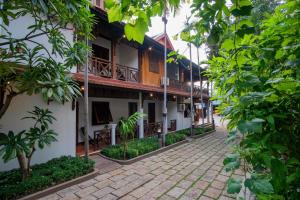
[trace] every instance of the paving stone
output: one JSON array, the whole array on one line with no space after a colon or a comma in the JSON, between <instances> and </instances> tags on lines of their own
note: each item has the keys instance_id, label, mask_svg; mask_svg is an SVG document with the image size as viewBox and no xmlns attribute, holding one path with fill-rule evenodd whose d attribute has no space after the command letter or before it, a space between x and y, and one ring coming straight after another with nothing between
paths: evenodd
<instances>
[{"instance_id":1,"label":"paving stone","mask_svg":"<svg viewBox=\"0 0 300 200\"><path fill-rule=\"evenodd\" d=\"M222 192L222 190L214 189L216 188L209 187L204 193L204 195L212 198L217 199L220 195Z\"/></svg>"},{"instance_id":2,"label":"paving stone","mask_svg":"<svg viewBox=\"0 0 300 200\"><path fill-rule=\"evenodd\" d=\"M100 198L110 193L115 190L116 189L114 189L110 187L104 187L106 188L102 188L102 189L97 191L91 194L94 196L98 198Z\"/></svg>"},{"instance_id":3,"label":"paving stone","mask_svg":"<svg viewBox=\"0 0 300 200\"><path fill-rule=\"evenodd\" d=\"M228 177L223 175L220 175L220 174L216 177L216 181L217 180L224 183L228 180Z\"/></svg>"},{"instance_id":4,"label":"paving stone","mask_svg":"<svg viewBox=\"0 0 300 200\"><path fill-rule=\"evenodd\" d=\"M97 198L93 196L89 195L87 196L86 196L80 199L83 200L97 200Z\"/></svg>"},{"instance_id":5,"label":"paving stone","mask_svg":"<svg viewBox=\"0 0 300 200\"><path fill-rule=\"evenodd\" d=\"M104 179L106 180L101 180L103 181L98 182L95 184L93 185L99 189L101 189L112 184L114 184L114 182L108 179Z\"/></svg>"},{"instance_id":6,"label":"paving stone","mask_svg":"<svg viewBox=\"0 0 300 200\"><path fill-rule=\"evenodd\" d=\"M217 180L216 180L211 183L211 187L215 187L214 188L222 190L225 186L225 183L223 182L221 182Z\"/></svg>"},{"instance_id":7,"label":"paving stone","mask_svg":"<svg viewBox=\"0 0 300 200\"><path fill-rule=\"evenodd\" d=\"M93 185L98 182L96 181L98 180L93 179L86 181L79 184L77 185L81 188L85 188Z\"/></svg>"},{"instance_id":8,"label":"paving stone","mask_svg":"<svg viewBox=\"0 0 300 200\"><path fill-rule=\"evenodd\" d=\"M62 199L63 200L76 200L81 199L73 193L69 193L65 195ZM87 194L86 196L88 196Z\"/></svg>"},{"instance_id":9,"label":"paving stone","mask_svg":"<svg viewBox=\"0 0 300 200\"><path fill-rule=\"evenodd\" d=\"M90 187L87 187L75 193L76 195L82 198L89 195L94 192L98 190L99 189L93 186L88 186Z\"/></svg>"},{"instance_id":10,"label":"paving stone","mask_svg":"<svg viewBox=\"0 0 300 200\"><path fill-rule=\"evenodd\" d=\"M175 200L176 198L168 196L169 195L162 195L164 196L160 197L160 200Z\"/></svg>"},{"instance_id":11,"label":"paving stone","mask_svg":"<svg viewBox=\"0 0 300 200\"><path fill-rule=\"evenodd\" d=\"M134 190L129 194L132 196L137 197L135 198L140 198L144 195L151 190L151 188L141 187L139 188Z\"/></svg>"},{"instance_id":12,"label":"paving stone","mask_svg":"<svg viewBox=\"0 0 300 200\"><path fill-rule=\"evenodd\" d=\"M200 188L198 189L204 190L208 187L209 183L209 182L204 181L200 180L196 182L194 186L196 188Z\"/></svg>"},{"instance_id":13,"label":"paving stone","mask_svg":"<svg viewBox=\"0 0 300 200\"><path fill-rule=\"evenodd\" d=\"M201 195L202 191L202 190L198 188L193 187L189 189L184 195L191 198L192 199L196 199Z\"/></svg>"},{"instance_id":14,"label":"paving stone","mask_svg":"<svg viewBox=\"0 0 300 200\"><path fill-rule=\"evenodd\" d=\"M64 197L69 194L73 194L81 189L78 185L74 185L74 186L69 187L59 191L55 194L57 194L61 197Z\"/></svg>"},{"instance_id":15,"label":"paving stone","mask_svg":"<svg viewBox=\"0 0 300 200\"><path fill-rule=\"evenodd\" d=\"M40 200L57 200L61 198L59 195L54 193L54 194L49 195L41 198L38 199Z\"/></svg>"},{"instance_id":16,"label":"paving stone","mask_svg":"<svg viewBox=\"0 0 300 200\"><path fill-rule=\"evenodd\" d=\"M133 200L138 199L130 195L127 195L121 198L118 199L122 200Z\"/></svg>"},{"instance_id":17,"label":"paving stone","mask_svg":"<svg viewBox=\"0 0 300 200\"><path fill-rule=\"evenodd\" d=\"M179 187L185 189L189 188L193 183L192 181L184 180L180 181L177 185Z\"/></svg>"},{"instance_id":18,"label":"paving stone","mask_svg":"<svg viewBox=\"0 0 300 200\"><path fill-rule=\"evenodd\" d=\"M198 199L201 200L214 200L211 198L206 196L202 196Z\"/></svg>"},{"instance_id":19,"label":"paving stone","mask_svg":"<svg viewBox=\"0 0 300 200\"><path fill-rule=\"evenodd\" d=\"M106 173L95 177L94 179L96 179L98 181L106 180L113 175L110 175L112 174Z\"/></svg>"},{"instance_id":20,"label":"paving stone","mask_svg":"<svg viewBox=\"0 0 300 200\"><path fill-rule=\"evenodd\" d=\"M171 189L167 194L168 195L172 197L173 197L177 198L185 192L185 189L183 189L179 187L175 187Z\"/></svg>"},{"instance_id":21,"label":"paving stone","mask_svg":"<svg viewBox=\"0 0 300 200\"><path fill-rule=\"evenodd\" d=\"M225 196L221 196L220 195L219 200L232 200L236 198L233 198Z\"/></svg>"}]
</instances>

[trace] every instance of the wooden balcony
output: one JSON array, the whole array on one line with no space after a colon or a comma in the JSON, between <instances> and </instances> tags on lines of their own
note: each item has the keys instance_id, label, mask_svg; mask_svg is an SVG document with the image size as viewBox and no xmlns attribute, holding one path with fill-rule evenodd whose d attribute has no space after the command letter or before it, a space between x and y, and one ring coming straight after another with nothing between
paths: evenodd
<instances>
[{"instance_id":1,"label":"wooden balcony","mask_svg":"<svg viewBox=\"0 0 300 200\"><path fill-rule=\"evenodd\" d=\"M170 79L169 82L169 88L172 88L187 92L190 92L190 86L183 82L178 81L180 80ZM194 86L193 89L193 95L195 96L199 96L201 95L201 91L200 86ZM202 91L202 93L207 95L208 93L206 88L203 88Z\"/></svg>"},{"instance_id":2,"label":"wooden balcony","mask_svg":"<svg viewBox=\"0 0 300 200\"><path fill-rule=\"evenodd\" d=\"M119 64L117 64L113 65L112 62L107 60L96 57L92 57L90 58L89 69L89 73L98 76L106 78L119 80L133 82L139 82L139 71L138 69ZM79 67L79 71L83 71L83 69Z\"/></svg>"}]
</instances>

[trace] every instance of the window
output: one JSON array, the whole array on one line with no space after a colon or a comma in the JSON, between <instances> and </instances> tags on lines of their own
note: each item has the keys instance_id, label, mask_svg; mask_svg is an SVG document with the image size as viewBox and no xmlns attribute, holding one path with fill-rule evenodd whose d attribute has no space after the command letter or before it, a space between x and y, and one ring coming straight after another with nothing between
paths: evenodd
<instances>
[{"instance_id":1,"label":"window","mask_svg":"<svg viewBox=\"0 0 300 200\"><path fill-rule=\"evenodd\" d=\"M150 72L159 73L159 64L160 56L156 53L153 51L149 51L149 70Z\"/></svg>"},{"instance_id":2,"label":"window","mask_svg":"<svg viewBox=\"0 0 300 200\"><path fill-rule=\"evenodd\" d=\"M111 112L110 111L109 102L92 102L92 125L95 125L108 124L108 123L113 121L112 118Z\"/></svg>"},{"instance_id":3,"label":"window","mask_svg":"<svg viewBox=\"0 0 300 200\"><path fill-rule=\"evenodd\" d=\"M93 56L107 60L109 60L109 49L105 48L104 47L93 44L92 45Z\"/></svg>"},{"instance_id":4,"label":"window","mask_svg":"<svg viewBox=\"0 0 300 200\"><path fill-rule=\"evenodd\" d=\"M128 111L129 109L128 115L130 116L136 112L137 112L137 103L135 102L129 102L128 107Z\"/></svg>"}]
</instances>

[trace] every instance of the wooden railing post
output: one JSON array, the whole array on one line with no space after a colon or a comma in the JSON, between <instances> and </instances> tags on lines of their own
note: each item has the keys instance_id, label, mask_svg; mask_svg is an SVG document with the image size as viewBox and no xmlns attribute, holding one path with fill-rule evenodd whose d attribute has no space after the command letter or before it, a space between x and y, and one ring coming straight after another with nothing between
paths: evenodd
<instances>
[{"instance_id":1,"label":"wooden railing post","mask_svg":"<svg viewBox=\"0 0 300 200\"><path fill-rule=\"evenodd\" d=\"M112 40L111 43L111 61L112 67L111 65L112 70L111 68L112 72L112 78L115 79L116 79L116 73L117 69L116 62L116 44L115 40Z\"/></svg>"}]
</instances>

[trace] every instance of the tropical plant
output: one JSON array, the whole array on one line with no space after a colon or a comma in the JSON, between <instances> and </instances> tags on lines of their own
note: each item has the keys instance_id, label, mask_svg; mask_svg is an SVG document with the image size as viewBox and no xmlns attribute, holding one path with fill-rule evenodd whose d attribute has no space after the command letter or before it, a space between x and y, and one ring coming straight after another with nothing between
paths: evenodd
<instances>
[{"instance_id":1,"label":"tropical plant","mask_svg":"<svg viewBox=\"0 0 300 200\"><path fill-rule=\"evenodd\" d=\"M242 139L234 148L234 152L225 158L224 162L226 170L233 170L243 166L245 171L250 174L249 178L245 176L244 186L252 191L260 199L300 199L300 165L299 143L300 127L300 92L299 72L300 47L299 16L300 4L299 0L271 1L255 0L232 0L231 2L224 0L209 1L205 0L194 0L191 6L193 22L190 29L182 34L189 40L193 39L192 35L199 36L201 41L205 42L210 51L208 56L210 68L209 75L217 90L215 97L221 101L220 111L229 121L228 127L230 131L228 141L235 140L237 134L242 134ZM117 5L117 1L111 0L109 6L110 10L108 15L116 21L130 22L134 27L125 31L126 37L141 42L148 25L150 25L149 18L154 15L162 15L161 1L124 1ZM241 189L242 180L231 179L228 183L228 193L238 193ZM157 8L154 4L143 11L144 5L148 6L150 2L160 4ZM179 1L169 1L169 3L177 5ZM114 10L115 5L119 8Z\"/></svg>"},{"instance_id":2,"label":"tropical plant","mask_svg":"<svg viewBox=\"0 0 300 200\"><path fill-rule=\"evenodd\" d=\"M2 20L0 38L0 118L4 115L12 100L16 96L24 93L28 95L37 94L42 94L43 99L49 102L52 100L62 103L66 101L70 101L81 94L78 85L69 75L71 68L82 65L89 49L85 43L79 38L90 37L93 23L93 17L88 8L90 0L81 0L75 1L69 0L65 1L57 0L48 1L44 0L35 1L27 0L11 0L0 2L0 16ZM19 30L18 34L11 32L14 23L21 20L27 20L24 26L24 30ZM68 38L66 33L72 31L74 38Z\"/></svg>"},{"instance_id":3,"label":"tropical plant","mask_svg":"<svg viewBox=\"0 0 300 200\"><path fill-rule=\"evenodd\" d=\"M37 148L42 149L47 145L49 145L53 142L57 141L56 138L57 134L53 130L49 129L49 124L52 124L55 119L52 115L52 112L47 109L41 109L36 106L32 112L28 112L30 115L22 119L31 119L35 122L33 125L28 131L24 130L18 133L14 133L13 131L9 131L8 134L0 133L0 150L0 155L5 162L17 158L23 178L24 179L30 175L30 166L32 157Z\"/></svg>"},{"instance_id":4,"label":"tropical plant","mask_svg":"<svg viewBox=\"0 0 300 200\"><path fill-rule=\"evenodd\" d=\"M132 136L130 137L134 138L134 131L136 127L137 121L145 116L145 114L137 112L126 118L128 119L124 118L120 119L119 124L119 129L122 142L123 148L123 152L124 160L126 157L127 148L128 140L128 136Z\"/></svg>"},{"instance_id":5,"label":"tropical plant","mask_svg":"<svg viewBox=\"0 0 300 200\"><path fill-rule=\"evenodd\" d=\"M225 169L232 170L242 167L246 173L250 174L249 178L245 176L245 181L231 179L228 183L228 192L237 193L241 190L242 183L260 199L300 199L300 156L299 152L300 138L300 103L300 92L299 70L300 48L299 42L300 34L299 30L294 28L300 25L300 17L299 13L300 5L299 1L293 0L284 1L276 7L275 12L267 15L256 24L252 21L251 8L256 5L247 0L233 2L231 14L233 21L224 37L226 38L220 46L219 55L210 61L210 75L215 82L218 90L217 97L222 103L219 109L229 121L228 127L230 131L228 141L234 141L237 135L241 134L242 139L238 145L234 145L234 152L228 155L224 161Z\"/></svg>"}]
</instances>

